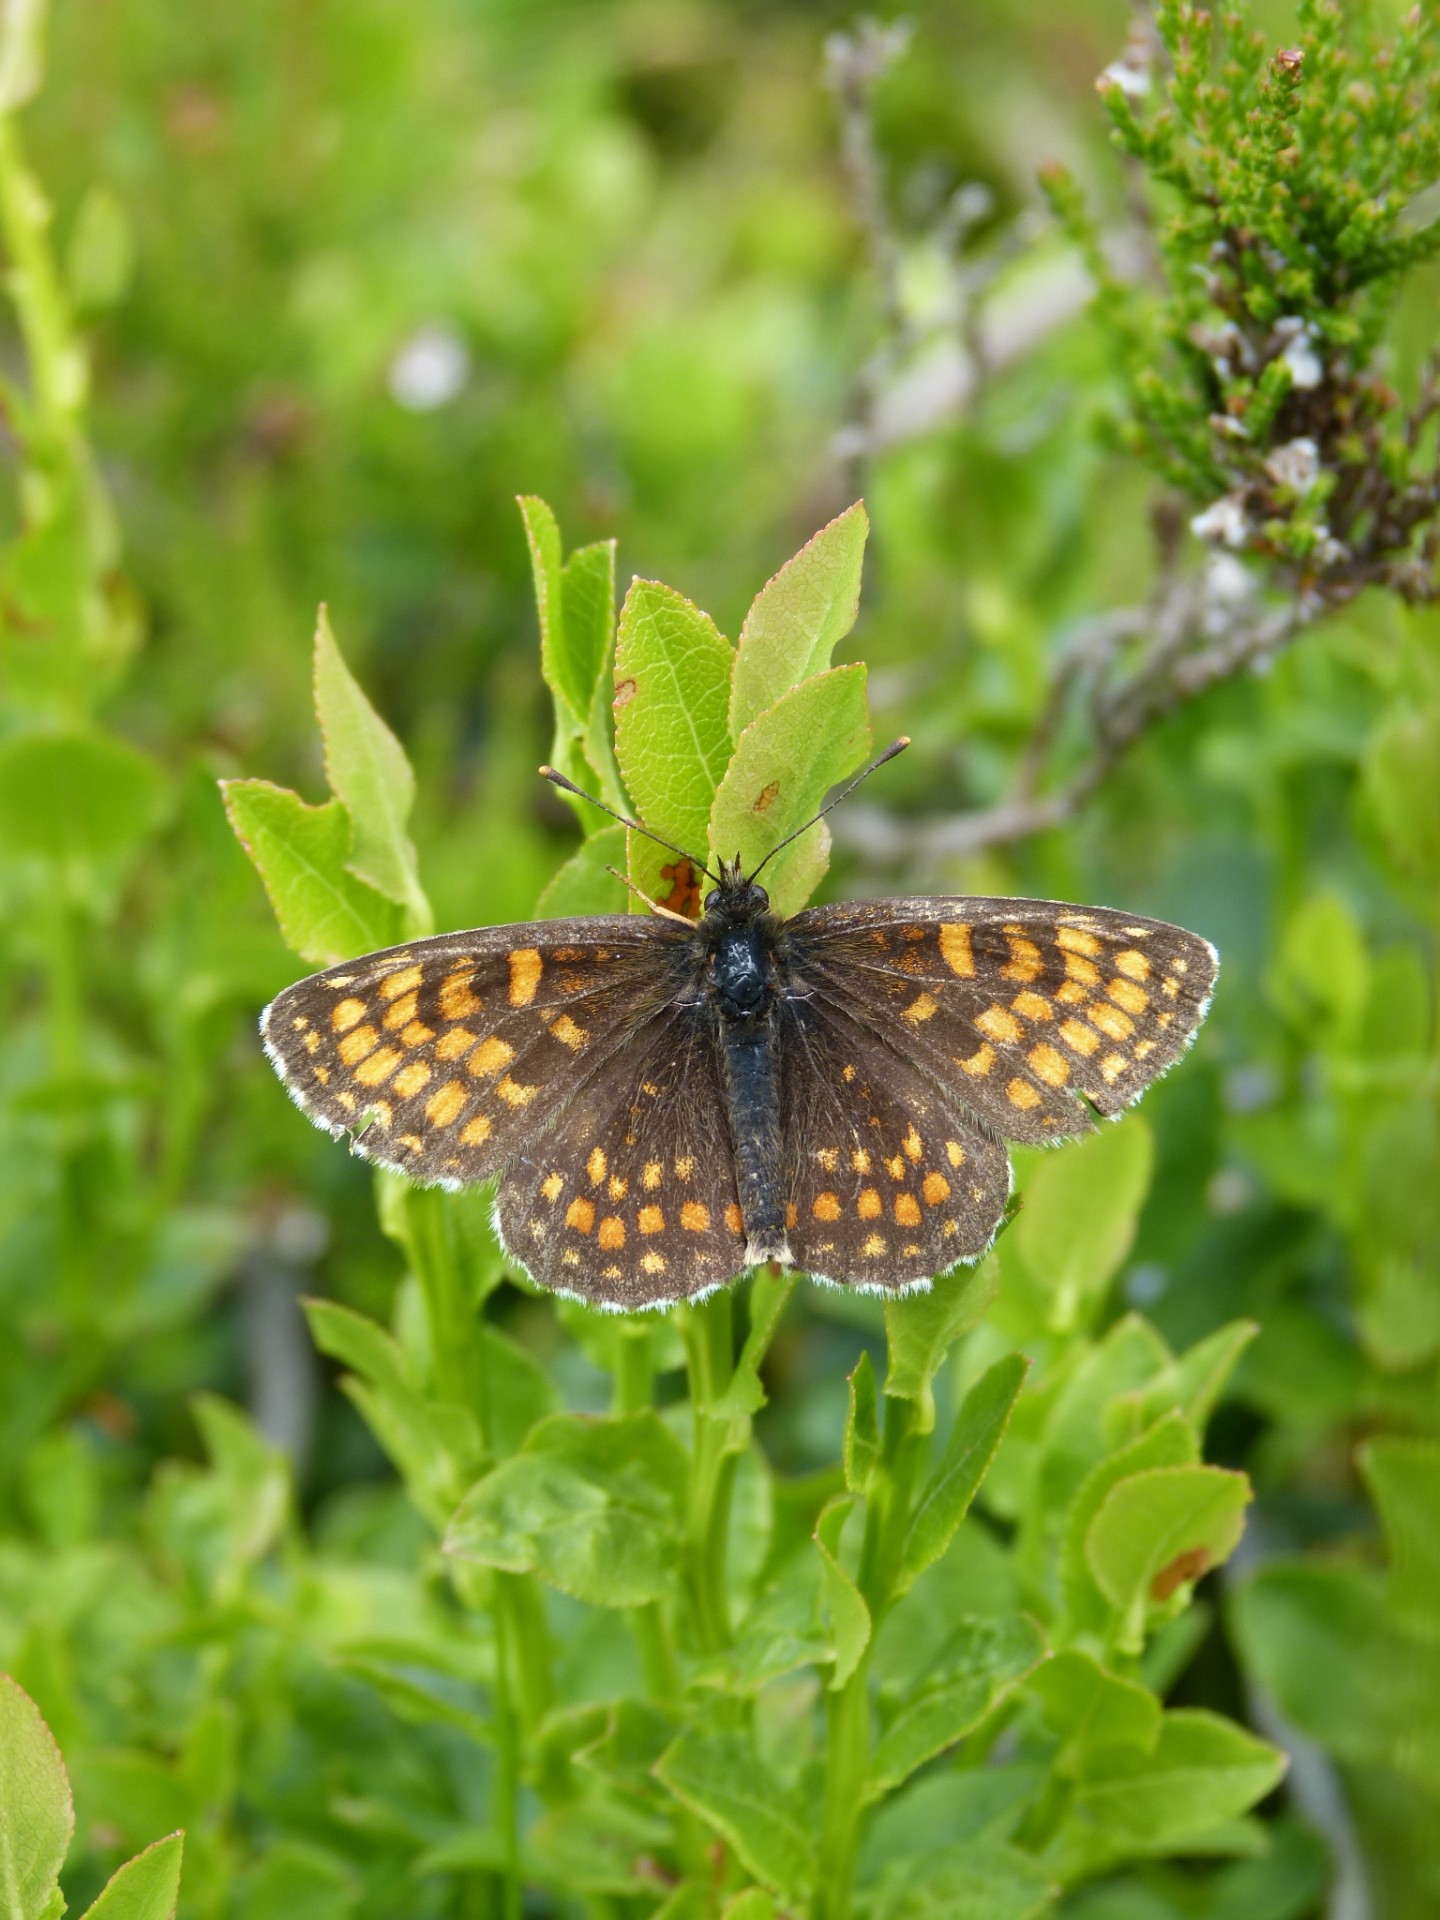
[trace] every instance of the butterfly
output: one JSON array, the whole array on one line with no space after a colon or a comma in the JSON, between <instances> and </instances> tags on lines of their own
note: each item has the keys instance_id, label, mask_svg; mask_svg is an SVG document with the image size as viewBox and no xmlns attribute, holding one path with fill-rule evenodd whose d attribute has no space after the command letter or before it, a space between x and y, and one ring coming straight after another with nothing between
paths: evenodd
<instances>
[{"instance_id":1,"label":"butterfly","mask_svg":"<svg viewBox=\"0 0 1440 1920\"><path fill-rule=\"evenodd\" d=\"M442 934L347 962L287 987L261 1016L264 1047L300 1109L367 1158L422 1182L457 1187L499 1176L494 1219L505 1252L541 1286L620 1312L693 1299L771 1260L843 1287L899 1294L986 1252L1008 1207L1012 1181L1005 1141L1050 1145L1118 1115L1185 1050L1206 1013L1219 962L1213 946L1175 925L1110 909L987 896L892 898L819 906L782 920L740 862L722 862L696 922L672 912L578 917ZM909 744L898 741L860 779ZM554 785L582 791L547 767Z\"/></svg>"}]
</instances>

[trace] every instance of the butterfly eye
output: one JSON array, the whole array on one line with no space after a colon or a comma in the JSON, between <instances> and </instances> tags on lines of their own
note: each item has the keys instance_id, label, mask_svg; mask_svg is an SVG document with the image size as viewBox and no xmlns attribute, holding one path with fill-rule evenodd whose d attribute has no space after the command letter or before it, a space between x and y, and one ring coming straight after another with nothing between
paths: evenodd
<instances>
[{"instance_id":1,"label":"butterfly eye","mask_svg":"<svg viewBox=\"0 0 1440 1920\"><path fill-rule=\"evenodd\" d=\"M721 889L714 889L707 894L704 901L704 910L708 913L716 909L721 902Z\"/></svg>"}]
</instances>

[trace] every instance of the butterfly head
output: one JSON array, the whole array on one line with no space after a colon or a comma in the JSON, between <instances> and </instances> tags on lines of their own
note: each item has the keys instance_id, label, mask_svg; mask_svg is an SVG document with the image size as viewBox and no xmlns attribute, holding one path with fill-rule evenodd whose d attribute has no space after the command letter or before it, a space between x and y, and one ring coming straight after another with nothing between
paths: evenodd
<instances>
[{"instance_id":1,"label":"butterfly head","mask_svg":"<svg viewBox=\"0 0 1440 1920\"><path fill-rule=\"evenodd\" d=\"M738 856L734 862L720 862L719 884L706 895L704 902L705 917L729 925L751 926L769 914L769 896L766 890L744 874L741 860Z\"/></svg>"}]
</instances>

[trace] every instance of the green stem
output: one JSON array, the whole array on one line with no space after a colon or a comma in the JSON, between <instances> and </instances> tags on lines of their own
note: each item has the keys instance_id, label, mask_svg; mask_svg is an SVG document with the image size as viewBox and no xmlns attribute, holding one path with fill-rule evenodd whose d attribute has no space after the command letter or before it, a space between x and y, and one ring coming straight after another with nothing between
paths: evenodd
<instances>
[{"instance_id":1,"label":"green stem","mask_svg":"<svg viewBox=\"0 0 1440 1920\"><path fill-rule=\"evenodd\" d=\"M827 1695L825 1797L820 1844L820 1882L814 1920L849 1920L855 1860L861 1829L862 1797L870 1737L869 1671L874 1640L895 1593L917 1470L924 1456L929 1435L919 1430L919 1405L907 1399L887 1398L880 1458L867 1495L865 1527L857 1583L871 1613L871 1635L857 1668L842 1688Z\"/></svg>"},{"instance_id":2,"label":"green stem","mask_svg":"<svg viewBox=\"0 0 1440 1920\"><path fill-rule=\"evenodd\" d=\"M734 1372L732 1294L723 1289L688 1308L685 1333L693 1423L693 1460L687 1521L687 1565L697 1647L703 1652L715 1652L730 1644L726 1572L731 1493L737 1456L730 1447L731 1419L714 1411Z\"/></svg>"},{"instance_id":3,"label":"green stem","mask_svg":"<svg viewBox=\"0 0 1440 1920\"><path fill-rule=\"evenodd\" d=\"M618 1415L642 1411L652 1404L654 1377L653 1351L648 1327L622 1319L615 1328L615 1374L611 1410Z\"/></svg>"},{"instance_id":4,"label":"green stem","mask_svg":"<svg viewBox=\"0 0 1440 1920\"><path fill-rule=\"evenodd\" d=\"M487 1396L480 1390L479 1366L483 1344L476 1337L477 1319L466 1293L454 1243L452 1223L440 1191L410 1186L404 1197L408 1250L423 1295L430 1338L432 1375L441 1399L476 1412L483 1434L488 1426Z\"/></svg>"}]
</instances>

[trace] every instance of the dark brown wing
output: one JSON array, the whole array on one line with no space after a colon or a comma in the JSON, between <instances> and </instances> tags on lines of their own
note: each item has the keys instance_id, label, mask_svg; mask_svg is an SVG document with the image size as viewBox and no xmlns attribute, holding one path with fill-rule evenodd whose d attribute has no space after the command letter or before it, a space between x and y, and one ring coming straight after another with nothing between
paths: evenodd
<instances>
[{"instance_id":1,"label":"dark brown wing","mask_svg":"<svg viewBox=\"0 0 1440 1920\"><path fill-rule=\"evenodd\" d=\"M822 1005L840 1006L941 1085L952 1088L980 1123L1013 1140L1043 1145L1090 1127L1090 1107L1107 1117L1119 1113L1184 1051L1205 1014L1218 967L1216 951L1200 937L1165 923L1108 909L1011 899L921 897L808 909L785 926L782 946L792 982Z\"/></svg>"},{"instance_id":2,"label":"dark brown wing","mask_svg":"<svg viewBox=\"0 0 1440 1920\"><path fill-rule=\"evenodd\" d=\"M684 990L689 941L668 922L635 916L601 916L458 932L380 952L302 980L279 995L261 1017L263 1042L283 1082L305 1114L336 1135L350 1135L357 1153L422 1181L454 1186L487 1178L552 1121L570 1099L630 1043L633 1034Z\"/></svg>"},{"instance_id":3,"label":"dark brown wing","mask_svg":"<svg viewBox=\"0 0 1440 1920\"><path fill-rule=\"evenodd\" d=\"M497 1225L506 1250L542 1285L617 1311L662 1306L709 1291L743 1271L745 1240L713 1031L701 1006L680 1004L657 1015L627 1040L625 1060L587 1081L548 1130L527 1145L503 1176L496 1206Z\"/></svg>"},{"instance_id":4,"label":"dark brown wing","mask_svg":"<svg viewBox=\"0 0 1440 1920\"><path fill-rule=\"evenodd\" d=\"M1008 1200L1011 1181L1005 1144L976 1120L956 1094L916 1067L843 995L788 1001L781 1014L781 1082L790 1243L796 1265L820 1279L868 1290L900 1291L981 1254L991 1242Z\"/></svg>"}]
</instances>

